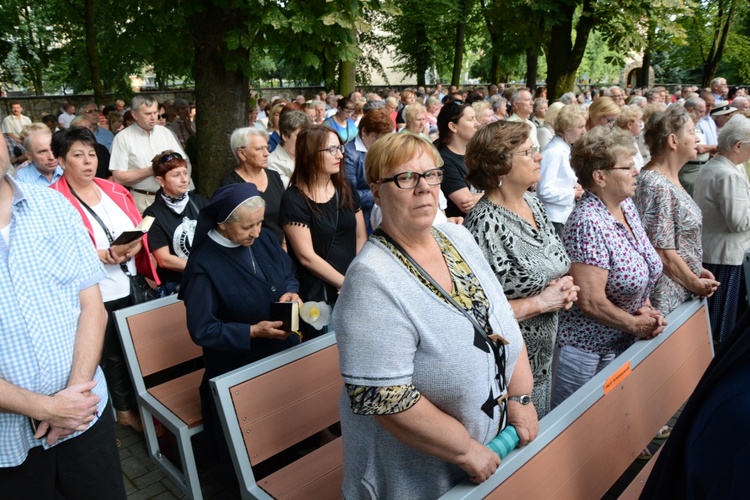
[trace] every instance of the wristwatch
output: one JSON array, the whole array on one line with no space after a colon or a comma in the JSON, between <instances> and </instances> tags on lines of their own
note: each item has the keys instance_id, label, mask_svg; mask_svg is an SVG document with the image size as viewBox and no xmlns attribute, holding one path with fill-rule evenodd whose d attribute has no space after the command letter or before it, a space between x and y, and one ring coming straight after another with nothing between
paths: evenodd
<instances>
[{"instance_id":1,"label":"wristwatch","mask_svg":"<svg viewBox=\"0 0 750 500\"><path fill-rule=\"evenodd\" d=\"M531 397L528 395L521 395L519 396L510 396L509 395L508 400L517 402L521 404L522 405L527 405L531 403Z\"/></svg>"}]
</instances>

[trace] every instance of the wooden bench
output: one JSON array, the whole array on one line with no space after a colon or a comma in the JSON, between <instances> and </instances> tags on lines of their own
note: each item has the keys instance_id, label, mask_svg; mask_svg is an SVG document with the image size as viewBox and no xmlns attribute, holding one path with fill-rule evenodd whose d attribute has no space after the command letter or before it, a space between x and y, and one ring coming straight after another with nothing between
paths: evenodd
<instances>
[{"instance_id":1,"label":"wooden bench","mask_svg":"<svg viewBox=\"0 0 750 500\"><path fill-rule=\"evenodd\" d=\"M340 499L343 471L342 439L339 437L264 478L257 481L252 467L318 433L339 421L338 402L343 385L339 369L338 354L334 334L330 333L211 380L211 386L227 440L243 498L270 499Z\"/></svg>"},{"instance_id":2,"label":"wooden bench","mask_svg":"<svg viewBox=\"0 0 750 500\"><path fill-rule=\"evenodd\" d=\"M149 456L191 499L202 498L191 437L203 430L199 388L204 372L202 365L202 349L193 342L188 333L184 303L175 295L115 311L116 323L135 390L144 429ZM179 466L173 462L161 451L153 419L154 417L175 436L179 452Z\"/></svg>"},{"instance_id":3,"label":"wooden bench","mask_svg":"<svg viewBox=\"0 0 750 500\"><path fill-rule=\"evenodd\" d=\"M637 342L540 422L540 433L535 441L510 453L492 477L484 483L476 486L466 480L441 497L446 500L491 498L568 499L582 500L602 498L664 424L674 415L690 396L713 356L713 348L708 321L706 302L702 300L684 303L667 317L669 324L665 332L654 340ZM626 498L637 498L645 482L646 472L626 490Z\"/></svg>"}]
</instances>

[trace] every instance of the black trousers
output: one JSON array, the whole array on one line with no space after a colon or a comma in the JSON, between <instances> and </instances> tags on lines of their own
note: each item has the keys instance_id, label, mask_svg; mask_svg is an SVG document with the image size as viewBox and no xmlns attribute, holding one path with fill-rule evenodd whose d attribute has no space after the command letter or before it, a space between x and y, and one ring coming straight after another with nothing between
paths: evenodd
<instances>
[{"instance_id":1,"label":"black trousers","mask_svg":"<svg viewBox=\"0 0 750 500\"><path fill-rule=\"evenodd\" d=\"M100 363L106 379L112 403L115 409L120 411L137 410L137 406L134 389L129 374L121 342L117 333L115 324L114 311L122 309L131 305L131 300L129 296L122 298L103 303L108 314L108 319L105 331L105 339Z\"/></svg>"},{"instance_id":2,"label":"black trousers","mask_svg":"<svg viewBox=\"0 0 750 500\"><path fill-rule=\"evenodd\" d=\"M64 498L70 500L104 498L111 500L126 499L122 474L114 429L112 409L108 406L95 424L82 434L46 450L41 446L31 449L24 463L16 467L0 468L0 497L10 500L48 500Z\"/></svg>"}]
</instances>

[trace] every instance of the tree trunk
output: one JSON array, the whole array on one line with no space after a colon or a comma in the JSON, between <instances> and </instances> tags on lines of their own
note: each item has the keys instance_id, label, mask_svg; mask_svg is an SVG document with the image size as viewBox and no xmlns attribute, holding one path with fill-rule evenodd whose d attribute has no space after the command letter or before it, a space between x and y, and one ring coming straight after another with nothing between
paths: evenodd
<instances>
[{"instance_id":1,"label":"tree trunk","mask_svg":"<svg viewBox=\"0 0 750 500\"><path fill-rule=\"evenodd\" d=\"M718 6L718 13L716 21L716 27L714 31L714 40L708 56L704 64L702 74L702 85L704 88L709 86L711 81L715 76L719 65L721 61L736 10L737 0L720 0Z\"/></svg>"},{"instance_id":2,"label":"tree trunk","mask_svg":"<svg viewBox=\"0 0 750 500\"><path fill-rule=\"evenodd\" d=\"M526 59L527 69L525 78L526 82L526 85L530 90L533 96L536 88L536 84L538 75L538 56L535 49L530 48L526 48Z\"/></svg>"},{"instance_id":3,"label":"tree trunk","mask_svg":"<svg viewBox=\"0 0 750 500\"><path fill-rule=\"evenodd\" d=\"M489 83L499 84L500 83L504 83L501 72L501 59L500 55L494 52L494 43L493 46L493 52L491 56L491 63L489 76L490 80Z\"/></svg>"},{"instance_id":4,"label":"tree trunk","mask_svg":"<svg viewBox=\"0 0 750 500\"><path fill-rule=\"evenodd\" d=\"M417 39L416 42L417 52L413 54L415 62L417 86L426 86L426 74L430 66L430 43L427 39L426 35L427 29L425 25L417 21L418 23L415 31Z\"/></svg>"},{"instance_id":5,"label":"tree trunk","mask_svg":"<svg viewBox=\"0 0 750 500\"><path fill-rule=\"evenodd\" d=\"M558 17L563 21L552 26L550 30L550 40L546 52L548 70L547 71L547 99L552 102L566 92L573 91L575 84L575 76L582 60L590 33L596 23L593 12L592 0L584 0L582 12L575 30L576 34L574 45L571 37L573 16L575 11L574 6L566 6Z\"/></svg>"},{"instance_id":6,"label":"tree trunk","mask_svg":"<svg viewBox=\"0 0 750 500\"><path fill-rule=\"evenodd\" d=\"M324 84L326 88L326 91L336 88L336 69L337 65L335 60L324 59L323 66L324 80Z\"/></svg>"},{"instance_id":7,"label":"tree trunk","mask_svg":"<svg viewBox=\"0 0 750 500\"><path fill-rule=\"evenodd\" d=\"M461 83L461 76L465 43L466 17L467 19L467 0L461 0L459 3L459 19L456 26L456 33L454 49L454 60L451 84L458 87Z\"/></svg>"},{"instance_id":8,"label":"tree trunk","mask_svg":"<svg viewBox=\"0 0 750 500\"><path fill-rule=\"evenodd\" d=\"M85 21L86 43L86 49L91 76L91 82L94 92L97 105L104 103L106 98L105 91L101 80L100 71L99 55L96 38L94 11L94 4L95 0L85 0Z\"/></svg>"},{"instance_id":9,"label":"tree trunk","mask_svg":"<svg viewBox=\"0 0 750 500\"><path fill-rule=\"evenodd\" d=\"M235 163L229 144L229 137L234 129L247 125L249 106L249 81L241 69L227 70L227 59L247 62L249 55L247 49L228 50L225 41L228 32L233 29L244 29L244 17L234 9L214 6L211 0L203 0L204 10L191 14L189 21L195 40L195 59L194 63L196 112L196 155L192 176L200 193L208 198L219 186L220 180Z\"/></svg>"},{"instance_id":10,"label":"tree trunk","mask_svg":"<svg viewBox=\"0 0 750 500\"><path fill-rule=\"evenodd\" d=\"M340 65L339 78L339 93L342 95L347 96L355 90L356 82L355 74L356 70L354 62L342 60Z\"/></svg>"},{"instance_id":11,"label":"tree trunk","mask_svg":"<svg viewBox=\"0 0 750 500\"><path fill-rule=\"evenodd\" d=\"M637 86L642 88L649 87L649 76L651 64L653 49L656 27L656 19L650 19L649 21L647 37L647 44L645 49L641 68L637 73Z\"/></svg>"}]
</instances>

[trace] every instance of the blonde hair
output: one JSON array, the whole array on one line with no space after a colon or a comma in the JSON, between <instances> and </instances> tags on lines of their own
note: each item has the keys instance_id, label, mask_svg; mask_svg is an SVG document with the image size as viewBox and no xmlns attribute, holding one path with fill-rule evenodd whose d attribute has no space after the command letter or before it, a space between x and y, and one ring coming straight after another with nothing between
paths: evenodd
<instances>
[{"instance_id":1,"label":"blonde hair","mask_svg":"<svg viewBox=\"0 0 750 500\"><path fill-rule=\"evenodd\" d=\"M429 141L413 134L389 134L377 140L369 149L365 158L365 172L368 183L372 183L381 178L392 169L417 157L420 152L427 153L432 157L436 168L442 167L443 163L442 157Z\"/></svg>"}]
</instances>

